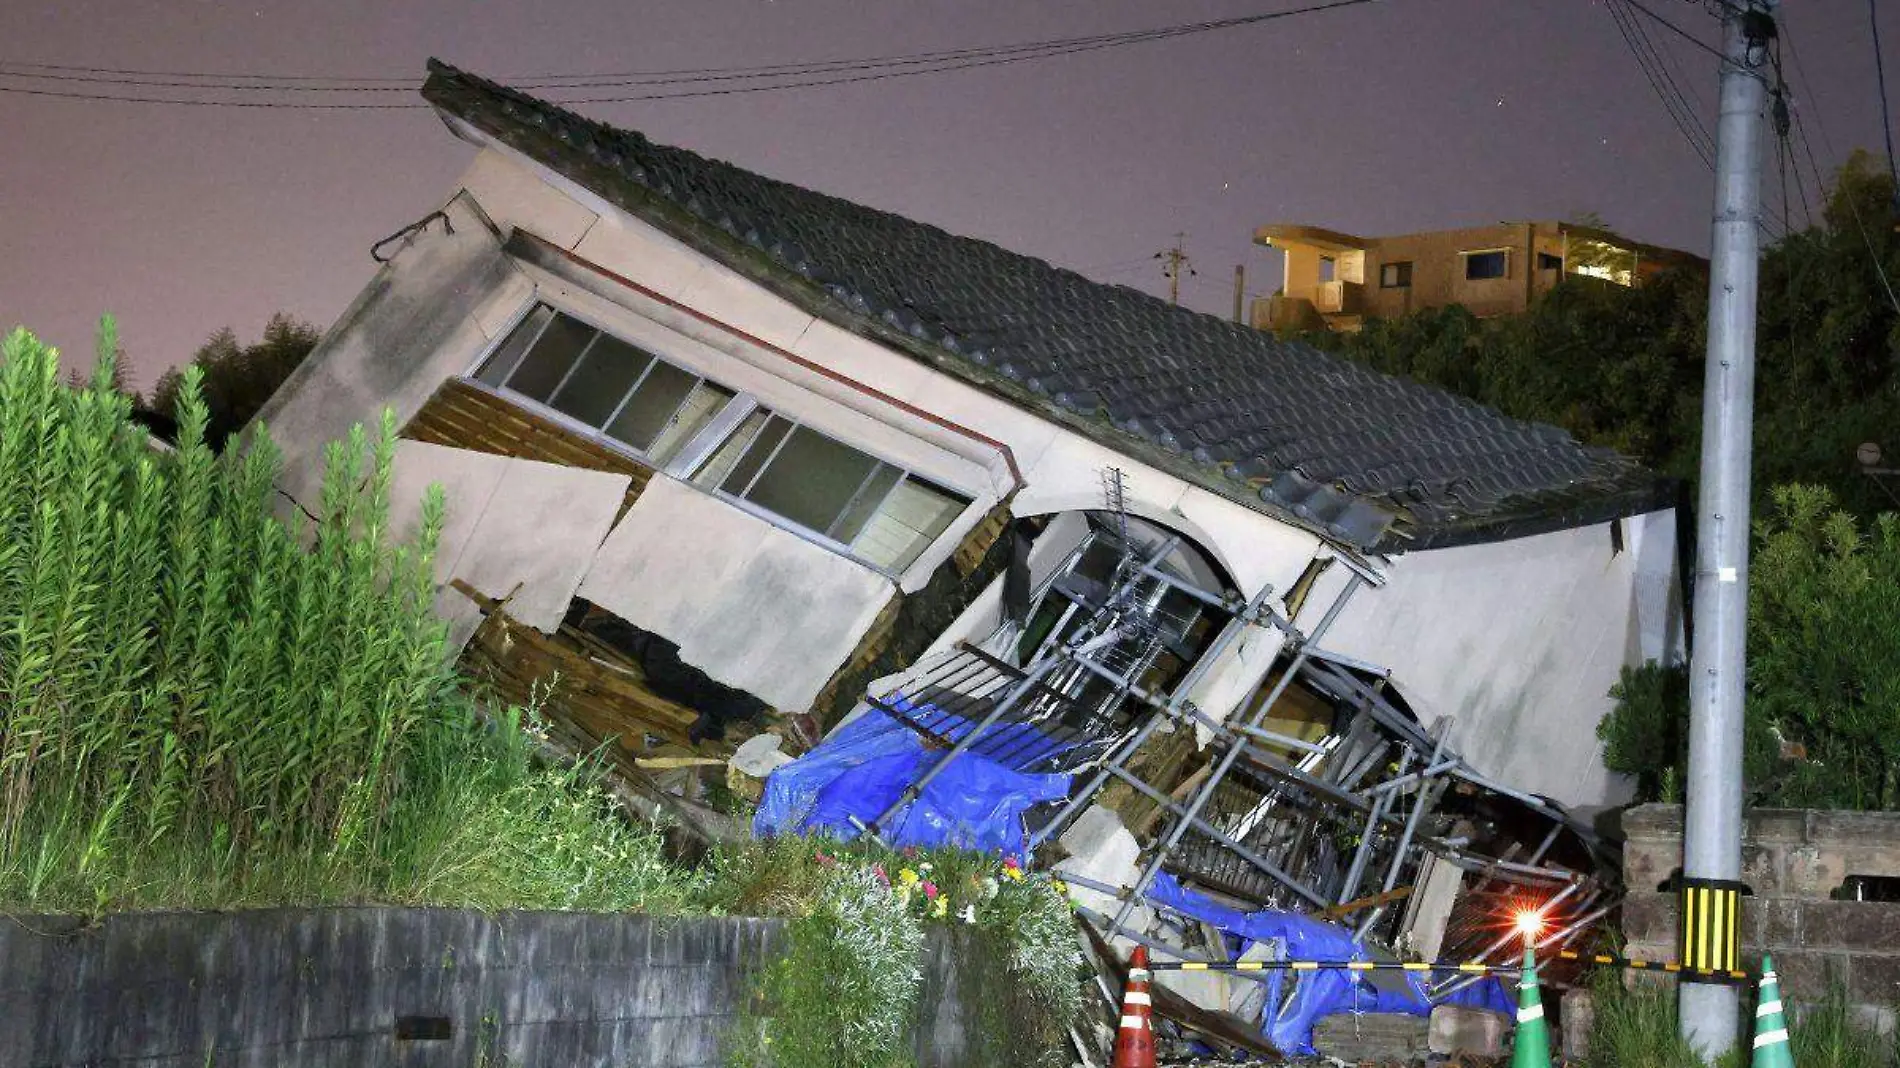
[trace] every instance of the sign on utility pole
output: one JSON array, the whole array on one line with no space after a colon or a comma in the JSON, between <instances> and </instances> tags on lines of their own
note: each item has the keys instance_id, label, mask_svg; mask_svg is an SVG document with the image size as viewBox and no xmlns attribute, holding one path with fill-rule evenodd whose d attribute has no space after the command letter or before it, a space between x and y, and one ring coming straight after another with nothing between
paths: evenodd
<instances>
[{"instance_id":1,"label":"sign on utility pole","mask_svg":"<svg viewBox=\"0 0 1900 1068\"><path fill-rule=\"evenodd\" d=\"M1697 534L1689 748L1678 960L1687 968L1738 969L1743 790L1743 718L1755 342L1757 330L1758 218L1768 48L1775 33L1774 0L1741 0L1723 5L1724 54L1721 76ZM1728 1052L1739 1035L1738 1000L1736 987L1685 980L1680 987L1681 1033L1706 1056Z\"/></svg>"}]
</instances>

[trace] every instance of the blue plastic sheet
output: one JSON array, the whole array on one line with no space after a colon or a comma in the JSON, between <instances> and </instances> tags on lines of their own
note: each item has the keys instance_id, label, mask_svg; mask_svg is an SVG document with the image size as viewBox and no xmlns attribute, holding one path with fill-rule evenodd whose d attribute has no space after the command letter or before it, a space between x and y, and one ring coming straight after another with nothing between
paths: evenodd
<instances>
[{"instance_id":1,"label":"blue plastic sheet","mask_svg":"<svg viewBox=\"0 0 1900 1068\"><path fill-rule=\"evenodd\" d=\"M1284 972L1266 972L1267 1000L1261 1023L1264 1036L1282 1053L1297 1055L1315 1055L1311 1040L1313 1027L1320 1018L1341 1013L1398 1013L1427 1016L1434 1004L1453 1004L1510 1013L1514 1006L1499 980L1491 976L1447 998L1431 1001L1426 994L1427 975L1402 972L1405 990L1395 992L1375 986L1359 973L1326 969L1299 976L1290 998L1285 996L1289 976ZM1341 961L1373 959L1345 928L1294 913L1270 910L1249 913L1226 907L1183 887L1166 873L1158 873L1148 893L1151 901L1216 926L1228 934L1235 959L1254 944L1282 940L1287 959Z\"/></svg>"},{"instance_id":2,"label":"blue plastic sheet","mask_svg":"<svg viewBox=\"0 0 1900 1068\"><path fill-rule=\"evenodd\" d=\"M835 731L808 754L775 770L768 778L754 822L755 833L762 837L787 833L822 834L849 841L859 833L851 818L868 823L881 814L945 752L927 749L922 736L874 707ZM879 832L891 846L954 847L1019 855L1025 851L1024 812L1033 805L1066 797L1071 783L1067 774L1031 774L1013 771L975 753L967 752L953 761ZM963 737L973 724L953 716L949 737ZM1034 730L1024 724L1003 724L990 731Z\"/></svg>"}]
</instances>

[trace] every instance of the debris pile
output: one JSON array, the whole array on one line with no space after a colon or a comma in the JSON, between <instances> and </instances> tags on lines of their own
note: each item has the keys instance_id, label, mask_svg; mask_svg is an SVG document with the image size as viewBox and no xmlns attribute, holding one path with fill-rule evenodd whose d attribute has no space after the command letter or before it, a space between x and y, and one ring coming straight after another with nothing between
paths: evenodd
<instances>
[{"instance_id":1,"label":"debris pile","mask_svg":"<svg viewBox=\"0 0 1900 1068\"><path fill-rule=\"evenodd\" d=\"M1534 912L1546 955L1584 938L1614 905L1617 878L1613 854L1557 804L1488 779L1450 746L1451 720L1421 725L1378 666L1328 652L1324 636L1351 596L1383 578L1358 560L1335 558L1351 575L1311 629L1304 632L1260 595L1246 601L1209 579L1221 572L1175 535L1112 508L1090 514L1086 536L984 640L955 643L873 687L856 714L811 753L772 774L755 826L763 833L814 831L899 845L955 845L1017 853L1060 872L1110 974L1118 975L1129 949L1141 945L1157 960L1155 1017L1186 1027L1210 1052L1313 1053L1315 1024L1334 1013L1396 1012L1425 1017L1439 1004L1509 1012L1509 995L1482 970L1302 970L1288 962L1323 960L1510 963L1523 946L1513 918ZM1197 687L1243 636L1277 635L1281 652L1257 693L1224 718L1196 707ZM1256 971L1161 970L1161 962L1275 962ZM1292 616L1313 585L1311 574L1285 602Z\"/></svg>"}]
</instances>

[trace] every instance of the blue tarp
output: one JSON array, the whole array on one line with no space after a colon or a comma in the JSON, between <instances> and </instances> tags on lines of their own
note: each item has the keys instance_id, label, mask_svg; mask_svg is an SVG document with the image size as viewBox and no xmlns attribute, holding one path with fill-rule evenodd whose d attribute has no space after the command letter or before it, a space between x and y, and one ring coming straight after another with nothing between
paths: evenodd
<instances>
[{"instance_id":1,"label":"blue tarp","mask_svg":"<svg viewBox=\"0 0 1900 1068\"><path fill-rule=\"evenodd\" d=\"M1288 975L1283 972L1266 973L1267 999L1262 1021L1262 1033L1280 1052L1297 1055L1314 1055L1311 1039L1314 1024L1323 1017L1346 1012L1401 1013L1425 1017L1435 1003L1426 997L1426 974L1403 972L1405 991L1396 992L1375 987L1360 974L1335 969L1302 974L1290 999L1284 997ZM1249 913L1226 907L1183 887L1166 873L1158 873L1148 893L1151 901L1196 918L1228 932L1235 959L1253 944L1282 940L1286 959L1337 961L1374 959L1346 928L1298 914L1271 910ZM1489 977L1439 1002L1510 1013L1514 1006L1499 980Z\"/></svg>"},{"instance_id":2,"label":"blue tarp","mask_svg":"<svg viewBox=\"0 0 1900 1068\"><path fill-rule=\"evenodd\" d=\"M820 833L848 841L858 834L851 817L869 824L946 752L928 749L921 735L874 707L838 729L804 756L775 770L768 778L753 826L760 837L788 833ZM981 755L965 752L926 786L919 798L899 812L880 834L891 846L951 847L1020 855L1026 850L1022 813L1035 804L1067 797L1071 778L1065 774L1029 774L1010 770ZM933 708L928 712L948 725L939 732L954 739L968 733L971 722ZM985 737L1035 729L1025 724L1000 724L985 732Z\"/></svg>"}]
</instances>

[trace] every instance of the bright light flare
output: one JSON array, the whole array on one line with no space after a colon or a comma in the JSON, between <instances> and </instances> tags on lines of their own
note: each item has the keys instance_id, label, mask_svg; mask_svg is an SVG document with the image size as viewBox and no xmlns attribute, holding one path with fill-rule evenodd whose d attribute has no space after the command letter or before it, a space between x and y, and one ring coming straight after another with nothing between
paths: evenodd
<instances>
[{"instance_id":1,"label":"bright light flare","mask_svg":"<svg viewBox=\"0 0 1900 1068\"><path fill-rule=\"evenodd\" d=\"M1522 910L1516 914L1514 924L1516 931L1527 940L1534 939L1542 930L1544 926L1544 919L1540 911L1534 910Z\"/></svg>"}]
</instances>

